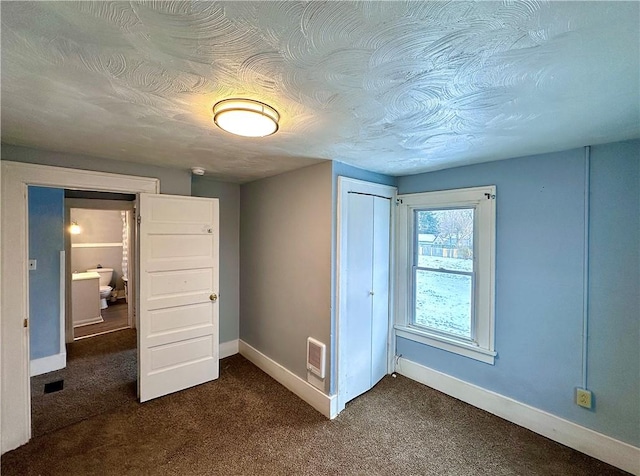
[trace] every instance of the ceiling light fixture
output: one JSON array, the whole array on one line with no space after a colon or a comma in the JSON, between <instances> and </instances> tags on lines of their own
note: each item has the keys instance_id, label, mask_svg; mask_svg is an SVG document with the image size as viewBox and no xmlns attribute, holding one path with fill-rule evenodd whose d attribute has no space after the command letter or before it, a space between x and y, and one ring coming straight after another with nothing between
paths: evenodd
<instances>
[{"instance_id":1,"label":"ceiling light fixture","mask_svg":"<svg viewBox=\"0 0 640 476\"><path fill-rule=\"evenodd\" d=\"M270 135L276 132L279 126L280 115L275 109L264 103L249 99L234 98L220 101L214 105L213 110L214 116L213 120L217 126L226 131L238 135L248 137L262 137Z\"/></svg>"}]
</instances>

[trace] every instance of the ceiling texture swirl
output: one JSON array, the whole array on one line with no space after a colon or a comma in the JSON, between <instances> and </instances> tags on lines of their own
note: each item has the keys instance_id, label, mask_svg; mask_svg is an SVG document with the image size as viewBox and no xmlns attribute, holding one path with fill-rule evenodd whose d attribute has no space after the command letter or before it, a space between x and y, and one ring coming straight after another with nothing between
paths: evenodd
<instances>
[{"instance_id":1,"label":"ceiling texture swirl","mask_svg":"<svg viewBox=\"0 0 640 476\"><path fill-rule=\"evenodd\" d=\"M323 159L338 160L365 169L393 175L406 175L444 168L640 137L640 4L636 2L554 2L532 1L308 2L2 2L1 134L3 143L118 160L185 168L200 166L212 177L241 183L309 165ZM246 139L223 132L212 123L212 107L218 100L243 96L268 103L281 113L280 130L271 137Z\"/></svg>"}]
</instances>

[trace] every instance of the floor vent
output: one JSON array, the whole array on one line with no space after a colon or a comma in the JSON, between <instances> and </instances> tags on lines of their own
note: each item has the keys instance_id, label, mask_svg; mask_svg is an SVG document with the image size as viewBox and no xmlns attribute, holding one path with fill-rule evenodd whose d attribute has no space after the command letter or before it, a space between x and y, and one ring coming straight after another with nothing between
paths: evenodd
<instances>
[{"instance_id":1,"label":"floor vent","mask_svg":"<svg viewBox=\"0 0 640 476\"><path fill-rule=\"evenodd\" d=\"M46 383L45 382L44 389L44 394L51 393L63 390L64 384L64 380L60 380L52 382Z\"/></svg>"}]
</instances>

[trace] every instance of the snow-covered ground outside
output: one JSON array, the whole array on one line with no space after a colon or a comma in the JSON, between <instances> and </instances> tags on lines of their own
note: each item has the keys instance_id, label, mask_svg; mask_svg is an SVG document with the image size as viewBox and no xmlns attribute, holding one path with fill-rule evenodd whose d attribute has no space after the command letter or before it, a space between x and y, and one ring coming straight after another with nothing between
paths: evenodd
<instances>
[{"instance_id":1,"label":"snow-covered ground outside","mask_svg":"<svg viewBox=\"0 0 640 476\"><path fill-rule=\"evenodd\" d=\"M415 323L424 326L463 337L471 338L471 308L472 280L470 276L419 270L416 277L416 300ZM473 260L430 256L419 256L418 266L423 267L460 271L473 271Z\"/></svg>"}]
</instances>

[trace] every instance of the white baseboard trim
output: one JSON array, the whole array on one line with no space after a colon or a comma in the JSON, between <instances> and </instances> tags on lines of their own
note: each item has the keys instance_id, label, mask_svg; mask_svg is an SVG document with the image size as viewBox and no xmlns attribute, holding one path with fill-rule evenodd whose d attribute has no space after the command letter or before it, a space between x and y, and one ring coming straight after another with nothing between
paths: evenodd
<instances>
[{"instance_id":1,"label":"white baseboard trim","mask_svg":"<svg viewBox=\"0 0 640 476\"><path fill-rule=\"evenodd\" d=\"M73 322L73 327L75 328L90 325L105 322L100 314L99 316L92 318L85 319L76 321Z\"/></svg>"},{"instance_id":2,"label":"white baseboard trim","mask_svg":"<svg viewBox=\"0 0 640 476\"><path fill-rule=\"evenodd\" d=\"M219 358L222 359L239 353L239 339L223 342L219 344Z\"/></svg>"},{"instance_id":3,"label":"white baseboard trim","mask_svg":"<svg viewBox=\"0 0 640 476\"><path fill-rule=\"evenodd\" d=\"M640 475L640 448L628 444L533 407L424 366L400 357L396 366L396 372L407 377L502 418L569 447L636 475Z\"/></svg>"},{"instance_id":4,"label":"white baseboard trim","mask_svg":"<svg viewBox=\"0 0 640 476\"><path fill-rule=\"evenodd\" d=\"M40 358L30 360L30 375L31 377L53 371L62 369L66 367L66 352Z\"/></svg>"},{"instance_id":5,"label":"white baseboard trim","mask_svg":"<svg viewBox=\"0 0 640 476\"><path fill-rule=\"evenodd\" d=\"M246 358L259 368L310 405L326 417L330 419L334 418L337 414L337 400L336 396L328 396L307 382L240 339L239 344L239 351L242 356Z\"/></svg>"}]
</instances>

